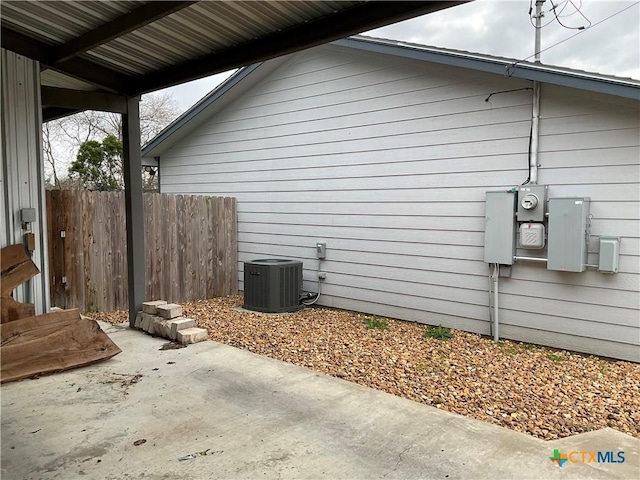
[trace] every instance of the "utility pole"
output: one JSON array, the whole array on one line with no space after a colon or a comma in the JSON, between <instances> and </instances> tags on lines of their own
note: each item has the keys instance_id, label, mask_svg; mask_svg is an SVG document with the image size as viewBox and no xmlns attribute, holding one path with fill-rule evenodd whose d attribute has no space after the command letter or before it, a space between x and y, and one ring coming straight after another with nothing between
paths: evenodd
<instances>
[{"instance_id":1,"label":"utility pole","mask_svg":"<svg viewBox=\"0 0 640 480\"><path fill-rule=\"evenodd\" d=\"M535 39L534 62L540 64L541 35L541 29L543 13L542 8L546 0L536 0L535 8L536 6L535 21L536 25L535 32Z\"/></svg>"},{"instance_id":2,"label":"utility pole","mask_svg":"<svg viewBox=\"0 0 640 480\"><path fill-rule=\"evenodd\" d=\"M533 184L537 184L538 176L539 133L540 111L540 83L534 80L533 85L531 144L529 155L529 183ZM542 18L543 16L542 7L546 0L536 0L536 8L535 21L536 25L535 32L535 44L534 59L535 63L540 63L541 35Z\"/></svg>"}]
</instances>

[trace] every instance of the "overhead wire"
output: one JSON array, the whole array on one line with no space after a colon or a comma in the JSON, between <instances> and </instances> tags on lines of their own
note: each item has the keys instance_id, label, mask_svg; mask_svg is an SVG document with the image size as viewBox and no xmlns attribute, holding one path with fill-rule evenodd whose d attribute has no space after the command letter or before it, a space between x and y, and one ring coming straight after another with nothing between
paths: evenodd
<instances>
[{"instance_id":1,"label":"overhead wire","mask_svg":"<svg viewBox=\"0 0 640 480\"><path fill-rule=\"evenodd\" d=\"M640 4L640 1L637 1L595 23L591 24L590 27L577 31L576 33L537 52L525 58L505 66L505 76L512 76L518 64L526 61L538 54L549 50L567 41L572 39L581 34L592 29L597 26L634 7Z\"/></svg>"},{"instance_id":2,"label":"overhead wire","mask_svg":"<svg viewBox=\"0 0 640 480\"><path fill-rule=\"evenodd\" d=\"M531 15L533 10L533 0L530 0L529 15L530 22L533 27L537 29L539 28L540 29L544 28L552 23L556 19L552 19L547 23L538 27L532 20L536 17ZM541 12L541 16L544 16L544 14L549 12ZM567 1L569 0L565 0L565 2Z\"/></svg>"},{"instance_id":3,"label":"overhead wire","mask_svg":"<svg viewBox=\"0 0 640 480\"><path fill-rule=\"evenodd\" d=\"M566 29L573 30L583 30L590 27L592 23L575 5L571 0L565 0L565 4L561 11L557 12L557 6L553 4L553 0L551 0L553 6L551 10L553 11L555 19L559 25ZM587 26L571 27L564 24L562 22L560 19L560 15L566 8L569 2L573 5L576 10L576 13L580 13L580 15L590 24Z\"/></svg>"}]
</instances>

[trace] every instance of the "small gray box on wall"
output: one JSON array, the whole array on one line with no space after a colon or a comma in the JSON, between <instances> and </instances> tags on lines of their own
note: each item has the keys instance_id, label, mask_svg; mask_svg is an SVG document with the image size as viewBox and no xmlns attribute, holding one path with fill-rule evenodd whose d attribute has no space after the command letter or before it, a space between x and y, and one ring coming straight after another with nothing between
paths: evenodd
<instances>
[{"instance_id":1,"label":"small gray box on wall","mask_svg":"<svg viewBox=\"0 0 640 480\"><path fill-rule=\"evenodd\" d=\"M590 228L589 222L590 198L550 198L548 204L549 213L548 232L548 260L547 269L552 270L572 272L582 272L586 270L587 260L588 237Z\"/></svg>"},{"instance_id":2,"label":"small gray box on wall","mask_svg":"<svg viewBox=\"0 0 640 480\"><path fill-rule=\"evenodd\" d=\"M485 230L484 259L485 263L495 263L505 265L512 265L515 252L516 241L515 216L515 206L516 196L515 192L486 192Z\"/></svg>"},{"instance_id":3,"label":"small gray box on wall","mask_svg":"<svg viewBox=\"0 0 640 480\"><path fill-rule=\"evenodd\" d=\"M617 237L609 237L601 236L599 239L599 260L598 271L604 273L618 273L619 269L619 255L620 239Z\"/></svg>"}]
</instances>

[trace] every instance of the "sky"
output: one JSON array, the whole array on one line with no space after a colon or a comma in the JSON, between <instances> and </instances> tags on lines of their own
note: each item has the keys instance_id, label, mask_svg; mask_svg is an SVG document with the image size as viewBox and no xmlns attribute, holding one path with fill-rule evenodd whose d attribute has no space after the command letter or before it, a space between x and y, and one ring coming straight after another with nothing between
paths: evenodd
<instances>
[{"instance_id":1,"label":"sky","mask_svg":"<svg viewBox=\"0 0 640 480\"><path fill-rule=\"evenodd\" d=\"M541 35L541 63L612 75L640 79L640 1L594 0L554 0L559 21L553 15L551 0L544 2ZM475 0L475 1L427 15L362 33L369 36L403 41L438 47L456 49L522 60L533 56L535 29L529 16L530 0ZM167 89L174 96L182 112L186 110L234 72L230 71ZM587 28L583 30L574 29L583 26Z\"/></svg>"}]
</instances>

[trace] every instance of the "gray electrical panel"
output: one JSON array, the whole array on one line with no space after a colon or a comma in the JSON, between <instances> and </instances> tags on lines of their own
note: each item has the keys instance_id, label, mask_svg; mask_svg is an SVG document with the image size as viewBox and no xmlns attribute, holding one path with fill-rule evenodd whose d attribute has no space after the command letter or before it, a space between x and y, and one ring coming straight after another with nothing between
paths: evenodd
<instances>
[{"instance_id":1,"label":"gray electrical panel","mask_svg":"<svg viewBox=\"0 0 640 480\"><path fill-rule=\"evenodd\" d=\"M582 272L586 269L587 259L588 238L590 226L589 220L590 198L551 198L548 202L549 219L548 224L548 257L547 270L574 272Z\"/></svg>"},{"instance_id":2,"label":"gray electrical panel","mask_svg":"<svg viewBox=\"0 0 640 480\"><path fill-rule=\"evenodd\" d=\"M495 263L505 265L512 265L514 260L515 250L516 246L515 227L515 206L516 196L515 192L486 192L485 234L484 255L484 261L487 263Z\"/></svg>"},{"instance_id":3,"label":"gray electrical panel","mask_svg":"<svg viewBox=\"0 0 640 480\"><path fill-rule=\"evenodd\" d=\"M599 239L599 256L598 271L605 273L618 273L619 269L619 257L620 239L617 237L609 237L601 236Z\"/></svg>"},{"instance_id":4,"label":"gray electrical panel","mask_svg":"<svg viewBox=\"0 0 640 480\"><path fill-rule=\"evenodd\" d=\"M518 187L518 197L517 220L521 222L528 221L537 222L541 222L545 221L548 186L532 184Z\"/></svg>"}]
</instances>

